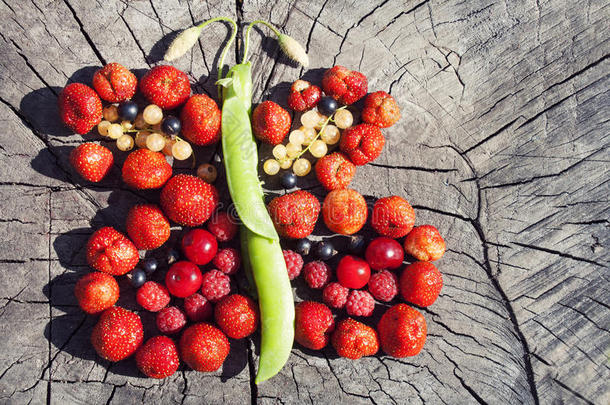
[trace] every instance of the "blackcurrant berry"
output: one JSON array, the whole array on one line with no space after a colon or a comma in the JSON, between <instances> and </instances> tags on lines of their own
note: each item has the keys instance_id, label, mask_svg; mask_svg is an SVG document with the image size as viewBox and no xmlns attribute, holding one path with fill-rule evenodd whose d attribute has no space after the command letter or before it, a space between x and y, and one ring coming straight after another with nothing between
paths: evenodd
<instances>
[{"instance_id":1,"label":"blackcurrant berry","mask_svg":"<svg viewBox=\"0 0 610 405\"><path fill-rule=\"evenodd\" d=\"M289 189L295 187L297 182L297 177L294 173L290 172L286 172L282 174L281 179L281 183L283 187Z\"/></svg>"},{"instance_id":2,"label":"blackcurrant berry","mask_svg":"<svg viewBox=\"0 0 610 405\"><path fill-rule=\"evenodd\" d=\"M158 264L157 260L154 258L149 258L144 260L142 266L144 271L148 274L154 273L157 270Z\"/></svg>"},{"instance_id":3,"label":"blackcurrant berry","mask_svg":"<svg viewBox=\"0 0 610 405\"><path fill-rule=\"evenodd\" d=\"M365 244L365 239L363 236L359 235L354 235L349 238L349 239L347 247L348 252L356 255L360 255L364 252Z\"/></svg>"},{"instance_id":4,"label":"blackcurrant berry","mask_svg":"<svg viewBox=\"0 0 610 405\"><path fill-rule=\"evenodd\" d=\"M179 260L180 259L180 255L178 251L174 249L170 249L168 252L167 257L167 264L170 265Z\"/></svg>"},{"instance_id":5,"label":"blackcurrant berry","mask_svg":"<svg viewBox=\"0 0 610 405\"><path fill-rule=\"evenodd\" d=\"M307 256L310 252L312 245L311 241L308 241L310 240L303 238L305 239L299 239L296 243L295 248L297 252L298 253L303 256Z\"/></svg>"},{"instance_id":6,"label":"blackcurrant berry","mask_svg":"<svg viewBox=\"0 0 610 405\"><path fill-rule=\"evenodd\" d=\"M166 134L171 135L175 135L179 133L181 129L181 124L180 120L176 117L170 115L163 119L161 126L162 131Z\"/></svg>"},{"instance_id":7,"label":"blackcurrant berry","mask_svg":"<svg viewBox=\"0 0 610 405\"><path fill-rule=\"evenodd\" d=\"M138 113L138 107L136 103L132 101L127 101L120 103L118 108L118 112L120 116L123 120L131 121L135 120Z\"/></svg>"},{"instance_id":8,"label":"blackcurrant berry","mask_svg":"<svg viewBox=\"0 0 610 405\"><path fill-rule=\"evenodd\" d=\"M315 249L315 253L318 258L322 260L327 260L331 258L335 253L333 246L330 242L323 241L316 243Z\"/></svg>"},{"instance_id":9,"label":"blackcurrant berry","mask_svg":"<svg viewBox=\"0 0 610 405\"><path fill-rule=\"evenodd\" d=\"M134 288L138 288L142 286L146 281L146 274L143 270L139 268L135 268L129 273L128 277L131 284Z\"/></svg>"},{"instance_id":10,"label":"blackcurrant berry","mask_svg":"<svg viewBox=\"0 0 610 405\"><path fill-rule=\"evenodd\" d=\"M336 100L331 97L323 97L320 101L317 106L319 112L323 114L328 116L332 114L337 110L338 106L338 104Z\"/></svg>"}]
</instances>

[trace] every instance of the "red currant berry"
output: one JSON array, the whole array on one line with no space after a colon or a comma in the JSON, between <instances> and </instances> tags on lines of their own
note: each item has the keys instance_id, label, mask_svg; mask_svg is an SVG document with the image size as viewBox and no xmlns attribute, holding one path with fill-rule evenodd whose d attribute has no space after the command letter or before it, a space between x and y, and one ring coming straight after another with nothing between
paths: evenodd
<instances>
[{"instance_id":1,"label":"red currant berry","mask_svg":"<svg viewBox=\"0 0 610 405\"><path fill-rule=\"evenodd\" d=\"M377 270L397 268L401 266L404 259L404 252L400 243L393 239L386 237L378 237L371 242L366 249L365 256L366 260L372 269Z\"/></svg>"},{"instance_id":2,"label":"red currant berry","mask_svg":"<svg viewBox=\"0 0 610 405\"><path fill-rule=\"evenodd\" d=\"M359 289L363 287L368 283L370 276L370 268L366 261L358 257L347 255L340 260L337 270L337 277L340 284L346 288Z\"/></svg>"},{"instance_id":3,"label":"red currant berry","mask_svg":"<svg viewBox=\"0 0 610 405\"><path fill-rule=\"evenodd\" d=\"M197 265L203 265L209 263L215 256L218 249L218 245L215 237L208 231L201 229L193 229L184 236L182 240L182 249L187 259Z\"/></svg>"},{"instance_id":4,"label":"red currant berry","mask_svg":"<svg viewBox=\"0 0 610 405\"><path fill-rule=\"evenodd\" d=\"M186 261L180 261L172 265L166 274L165 283L170 293L176 297L185 298L195 293L200 287L202 283L202 274L198 267L193 263Z\"/></svg>"}]
</instances>

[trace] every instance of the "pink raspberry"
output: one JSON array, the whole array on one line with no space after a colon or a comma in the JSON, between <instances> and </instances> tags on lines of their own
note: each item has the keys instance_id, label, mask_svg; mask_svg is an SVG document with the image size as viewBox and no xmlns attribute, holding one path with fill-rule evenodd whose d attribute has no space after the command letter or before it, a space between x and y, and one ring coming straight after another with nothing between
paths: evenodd
<instances>
[{"instance_id":1,"label":"pink raspberry","mask_svg":"<svg viewBox=\"0 0 610 405\"><path fill-rule=\"evenodd\" d=\"M398 293L398 283L397 276L393 273L387 270L383 270L372 275L369 280L368 284L368 288L371 294L379 301L388 302L392 300Z\"/></svg>"},{"instance_id":2,"label":"pink raspberry","mask_svg":"<svg viewBox=\"0 0 610 405\"><path fill-rule=\"evenodd\" d=\"M300 275L304 263L303 259L301 255L291 250L283 250L283 253L286 264L288 275L290 280L293 280Z\"/></svg>"},{"instance_id":3,"label":"pink raspberry","mask_svg":"<svg viewBox=\"0 0 610 405\"><path fill-rule=\"evenodd\" d=\"M207 320L211 318L213 313L213 306L211 302L206 299L203 295L196 293L184 299L184 310L189 319L194 322L202 322Z\"/></svg>"},{"instance_id":4,"label":"pink raspberry","mask_svg":"<svg viewBox=\"0 0 610 405\"><path fill-rule=\"evenodd\" d=\"M186 324L187 320L185 314L178 308L174 306L170 306L163 309L157 314L156 320L156 324L159 331L164 334L174 334L179 332Z\"/></svg>"},{"instance_id":5,"label":"pink raspberry","mask_svg":"<svg viewBox=\"0 0 610 405\"><path fill-rule=\"evenodd\" d=\"M305 279L310 288L316 289L320 289L324 287L330 280L331 276L331 270L329 266L325 263L321 261L314 261L306 264L303 270Z\"/></svg>"},{"instance_id":6,"label":"pink raspberry","mask_svg":"<svg viewBox=\"0 0 610 405\"><path fill-rule=\"evenodd\" d=\"M214 266L225 274L230 275L236 273L239 268L241 262L239 253L236 249L232 248L226 248L219 250L213 260Z\"/></svg>"},{"instance_id":7,"label":"pink raspberry","mask_svg":"<svg viewBox=\"0 0 610 405\"><path fill-rule=\"evenodd\" d=\"M230 284L230 278L217 269L213 269L203 274L203 278L201 290L203 296L210 301L215 302L229 294L231 289Z\"/></svg>"},{"instance_id":8,"label":"pink raspberry","mask_svg":"<svg viewBox=\"0 0 610 405\"><path fill-rule=\"evenodd\" d=\"M323 301L330 307L339 309L344 307L348 298L349 290L348 288L341 286L338 282L334 282L329 284L324 288L323 293Z\"/></svg>"},{"instance_id":9,"label":"pink raspberry","mask_svg":"<svg viewBox=\"0 0 610 405\"><path fill-rule=\"evenodd\" d=\"M209 220L207 224L207 229L216 237L218 241L222 242L226 242L232 239L237 233L238 229L237 220L227 213L225 212L216 212Z\"/></svg>"},{"instance_id":10,"label":"pink raspberry","mask_svg":"<svg viewBox=\"0 0 610 405\"><path fill-rule=\"evenodd\" d=\"M351 316L370 316L374 309L375 303L373 297L369 292L362 290L352 290L349 295L346 302L345 306L347 314Z\"/></svg>"},{"instance_id":11,"label":"pink raspberry","mask_svg":"<svg viewBox=\"0 0 610 405\"><path fill-rule=\"evenodd\" d=\"M171 299L168 291L165 286L153 281L148 281L141 286L137 291L136 298L137 303L143 308L151 312L158 312L169 304Z\"/></svg>"}]
</instances>

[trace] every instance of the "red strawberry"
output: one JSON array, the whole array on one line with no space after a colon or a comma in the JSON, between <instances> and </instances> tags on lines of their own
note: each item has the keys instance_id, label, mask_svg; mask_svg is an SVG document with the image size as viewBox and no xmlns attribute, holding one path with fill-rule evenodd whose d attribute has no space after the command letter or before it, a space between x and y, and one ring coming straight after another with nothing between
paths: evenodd
<instances>
[{"instance_id":1,"label":"red strawberry","mask_svg":"<svg viewBox=\"0 0 610 405\"><path fill-rule=\"evenodd\" d=\"M372 227L381 235L393 238L399 238L404 236L412 230L415 222L415 212L407 200L399 196L389 196L377 200L373 208L371 223Z\"/></svg>"},{"instance_id":2,"label":"red strawberry","mask_svg":"<svg viewBox=\"0 0 610 405\"><path fill-rule=\"evenodd\" d=\"M117 301L119 297L119 287L114 277L108 274L100 272L92 272L81 277L75 285L74 293L81 309L87 313L94 314L101 312L113 306Z\"/></svg>"},{"instance_id":3,"label":"red strawberry","mask_svg":"<svg viewBox=\"0 0 610 405\"><path fill-rule=\"evenodd\" d=\"M445 242L437 229L431 225L423 225L414 228L406 237L404 243L405 252L420 261L434 261L439 259L443 256L446 247Z\"/></svg>"},{"instance_id":4,"label":"red strawberry","mask_svg":"<svg viewBox=\"0 0 610 405\"><path fill-rule=\"evenodd\" d=\"M137 77L125 67L117 63L109 63L102 68L96 71L93 77L93 86L95 90L103 100L113 103L121 102L132 98L136 91L137 85Z\"/></svg>"},{"instance_id":5,"label":"red strawberry","mask_svg":"<svg viewBox=\"0 0 610 405\"><path fill-rule=\"evenodd\" d=\"M92 330L91 338L91 342L94 348L100 357L113 362L122 360L132 355L136 351L143 341L143 327L140 317L135 313L120 307L111 307L102 313L97 323Z\"/></svg>"},{"instance_id":6,"label":"red strawberry","mask_svg":"<svg viewBox=\"0 0 610 405\"><path fill-rule=\"evenodd\" d=\"M325 94L332 97L339 102L348 105L353 103L365 96L368 91L368 85L367 78L360 72L350 70L342 66L336 66L326 71L322 79L322 87Z\"/></svg>"},{"instance_id":7,"label":"red strawberry","mask_svg":"<svg viewBox=\"0 0 610 405\"><path fill-rule=\"evenodd\" d=\"M88 241L86 246L87 260L90 266L100 271L113 275L121 275L125 274L134 268L137 264L139 260L139 254L137 249L131 241L121 233L110 227L103 227L95 232Z\"/></svg>"},{"instance_id":8,"label":"red strawberry","mask_svg":"<svg viewBox=\"0 0 610 405\"><path fill-rule=\"evenodd\" d=\"M141 372L148 377L153 378L160 379L168 377L174 374L177 370L179 366L179 358L176 346L171 338L164 336L155 336L144 343L136 352L136 363Z\"/></svg>"},{"instance_id":9,"label":"red strawberry","mask_svg":"<svg viewBox=\"0 0 610 405\"><path fill-rule=\"evenodd\" d=\"M383 91L378 91L368 95L365 100L361 116L364 122L375 125L382 128L386 128L395 124L400 118L400 110L394 98L389 94Z\"/></svg>"},{"instance_id":10,"label":"red strawberry","mask_svg":"<svg viewBox=\"0 0 610 405\"><path fill-rule=\"evenodd\" d=\"M438 269L430 262L416 262L411 264L404 269L400 278L400 291L403 298L407 301L422 307L426 307L433 304L436 300L442 288L443 284L442 276Z\"/></svg>"},{"instance_id":11,"label":"red strawberry","mask_svg":"<svg viewBox=\"0 0 610 405\"><path fill-rule=\"evenodd\" d=\"M81 83L71 83L64 88L59 95L58 102L60 116L64 124L77 133L82 135L88 132L101 121L102 115L102 104L100 99L93 89Z\"/></svg>"},{"instance_id":12,"label":"red strawberry","mask_svg":"<svg viewBox=\"0 0 610 405\"><path fill-rule=\"evenodd\" d=\"M127 233L138 249L145 250L156 249L165 243L170 238L170 226L169 222L159 207L152 204L145 204L132 207L129 212L127 217L126 224Z\"/></svg>"},{"instance_id":13,"label":"red strawberry","mask_svg":"<svg viewBox=\"0 0 610 405\"><path fill-rule=\"evenodd\" d=\"M187 75L173 66L161 65L152 68L144 75L140 81L140 90L150 102L164 109L170 110L178 107L184 103L189 97L191 90L189 81Z\"/></svg>"},{"instance_id":14,"label":"red strawberry","mask_svg":"<svg viewBox=\"0 0 610 405\"><path fill-rule=\"evenodd\" d=\"M224 333L229 337L235 339L243 339L256 331L259 321L258 309L253 300L245 296L237 294L233 294L222 298L216 305L214 311L215 322Z\"/></svg>"},{"instance_id":15,"label":"red strawberry","mask_svg":"<svg viewBox=\"0 0 610 405\"><path fill-rule=\"evenodd\" d=\"M289 108L295 111L302 112L312 109L317 105L321 98L321 91L319 87L311 84L307 81L298 79L292 84L288 98L288 104Z\"/></svg>"},{"instance_id":16,"label":"red strawberry","mask_svg":"<svg viewBox=\"0 0 610 405\"><path fill-rule=\"evenodd\" d=\"M182 109L180 117L182 126L182 133L186 139L197 145L208 145L217 142L220 138L221 113L215 101L205 94L197 94L190 97Z\"/></svg>"},{"instance_id":17,"label":"red strawberry","mask_svg":"<svg viewBox=\"0 0 610 405\"><path fill-rule=\"evenodd\" d=\"M420 352L426 340L427 328L425 320L421 313L405 304L397 304L388 309L381 318L377 328L382 349L388 355L399 358L409 356L415 356Z\"/></svg>"},{"instance_id":18,"label":"red strawberry","mask_svg":"<svg viewBox=\"0 0 610 405\"><path fill-rule=\"evenodd\" d=\"M281 143L290 129L291 123L291 118L289 113L277 104L272 101L265 101L257 106L252 113L252 126L254 134L259 140L275 145Z\"/></svg>"},{"instance_id":19,"label":"red strawberry","mask_svg":"<svg viewBox=\"0 0 610 405\"><path fill-rule=\"evenodd\" d=\"M326 225L330 230L338 234L349 235L356 233L362 228L366 221L368 215L366 202L363 196L353 189L341 189L339 190L334 190L328 193L323 203L322 210L323 218Z\"/></svg>"},{"instance_id":20,"label":"red strawberry","mask_svg":"<svg viewBox=\"0 0 610 405\"><path fill-rule=\"evenodd\" d=\"M84 143L71 151L70 156L70 162L76 171L85 179L92 182L98 182L103 179L110 170L114 161L112 153L108 148L94 143Z\"/></svg>"},{"instance_id":21,"label":"red strawberry","mask_svg":"<svg viewBox=\"0 0 610 405\"><path fill-rule=\"evenodd\" d=\"M367 124L359 124L345 129L340 140L340 149L349 156L350 160L357 166L364 165L375 160L380 155L385 143L385 139L378 126Z\"/></svg>"},{"instance_id":22,"label":"red strawberry","mask_svg":"<svg viewBox=\"0 0 610 405\"><path fill-rule=\"evenodd\" d=\"M161 206L166 215L173 221L181 225L193 227L203 224L210 216L218 204L218 193L215 187L195 176L179 174L170 179L161 191L160 200Z\"/></svg>"},{"instance_id":23,"label":"red strawberry","mask_svg":"<svg viewBox=\"0 0 610 405\"><path fill-rule=\"evenodd\" d=\"M304 238L311 234L315 226L320 210L320 203L310 192L299 190L273 199L268 206L269 213L277 231L282 236L290 238Z\"/></svg>"},{"instance_id":24,"label":"red strawberry","mask_svg":"<svg viewBox=\"0 0 610 405\"><path fill-rule=\"evenodd\" d=\"M318 160L315 166L315 170L318 181L328 190L342 189L347 187L351 182L355 174L356 168L354 164L350 161L347 158L343 153L336 152L325 156Z\"/></svg>"},{"instance_id":25,"label":"red strawberry","mask_svg":"<svg viewBox=\"0 0 610 405\"><path fill-rule=\"evenodd\" d=\"M328 343L330 339L330 335L334 329L335 325L333 316L331 310L325 305L321 303L310 301L303 301L296 305L295 310L295 340L304 347L314 350L319 350L325 347Z\"/></svg>"},{"instance_id":26,"label":"red strawberry","mask_svg":"<svg viewBox=\"0 0 610 405\"><path fill-rule=\"evenodd\" d=\"M331 338L332 344L338 355L344 357L352 359L358 359L364 356L371 356L377 353L379 346L379 340L376 331L372 328L351 318L347 318L339 322Z\"/></svg>"},{"instance_id":27,"label":"red strawberry","mask_svg":"<svg viewBox=\"0 0 610 405\"><path fill-rule=\"evenodd\" d=\"M229 342L226 336L218 329L211 325L204 323L200 323L189 327L183 333L179 343L180 355L183 361L194 370L204 372L209 372L217 370L223 363L229 352L230 348Z\"/></svg>"},{"instance_id":28,"label":"red strawberry","mask_svg":"<svg viewBox=\"0 0 610 405\"><path fill-rule=\"evenodd\" d=\"M152 189L162 187L172 175L172 168L167 161L164 155L159 152L154 152L147 149L137 149L128 155L124 163L122 170L122 177L125 183L134 188L139 189Z\"/></svg>"},{"instance_id":29,"label":"red strawberry","mask_svg":"<svg viewBox=\"0 0 610 405\"><path fill-rule=\"evenodd\" d=\"M169 304L171 298L168 291L165 286L153 281L147 281L137 290L136 297L137 303L143 308L151 312L158 312Z\"/></svg>"}]
</instances>

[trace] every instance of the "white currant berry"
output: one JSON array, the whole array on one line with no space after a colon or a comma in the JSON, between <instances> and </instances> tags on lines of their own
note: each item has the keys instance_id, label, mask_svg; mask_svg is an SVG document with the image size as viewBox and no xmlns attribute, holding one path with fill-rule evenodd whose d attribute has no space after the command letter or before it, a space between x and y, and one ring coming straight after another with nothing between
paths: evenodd
<instances>
[{"instance_id":1,"label":"white currant berry","mask_svg":"<svg viewBox=\"0 0 610 405\"><path fill-rule=\"evenodd\" d=\"M300 176L304 176L308 174L311 170L311 164L308 159L300 158L294 162L293 167L293 171L295 175Z\"/></svg>"},{"instance_id":2,"label":"white currant berry","mask_svg":"<svg viewBox=\"0 0 610 405\"><path fill-rule=\"evenodd\" d=\"M165 137L162 135L158 133L152 133L147 137L146 142L146 147L150 150L156 152L158 152L162 150L165 146Z\"/></svg>"},{"instance_id":3,"label":"white currant berry","mask_svg":"<svg viewBox=\"0 0 610 405\"><path fill-rule=\"evenodd\" d=\"M129 130L133 128L133 123L127 120L125 120L121 122L121 125L124 130Z\"/></svg>"},{"instance_id":4,"label":"white currant berry","mask_svg":"<svg viewBox=\"0 0 610 405\"><path fill-rule=\"evenodd\" d=\"M131 135L124 134L118 138L116 142L117 146L118 149L122 151L128 151L132 149L134 145L134 140Z\"/></svg>"},{"instance_id":5,"label":"white currant berry","mask_svg":"<svg viewBox=\"0 0 610 405\"><path fill-rule=\"evenodd\" d=\"M281 144L278 144L273 148L272 153L275 158L279 160L285 158L287 154L287 150L285 146Z\"/></svg>"},{"instance_id":6,"label":"white currant berry","mask_svg":"<svg viewBox=\"0 0 610 405\"><path fill-rule=\"evenodd\" d=\"M288 143L286 146L287 155L289 158L293 158L297 156L301 151L302 150L301 145L297 145L292 143Z\"/></svg>"},{"instance_id":7,"label":"white currant berry","mask_svg":"<svg viewBox=\"0 0 610 405\"><path fill-rule=\"evenodd\" d=\"M316 130L320 130L326 121L327 121L328 117L324 115L320 114L319 113L319 117L318 121L314 127Z\"/></svg>"},{"instance_id":8,"label":"white currant berry","mask_svg":"<svg viewBox=\"0 0 610 405\"><path fill-rule=\"evenodd\" d=\"M151 134L147 131L139 131L136 135L135 139L135 143L138 148L145 148L146 146L146 141L147 137Z\"/></svg>"},{"instance_id":9,"label":"white currant berry","mask_svg":"<svg viewBox=\"0 0 610 405\"><path fill-rule=\"evenodd\" d=\"M117 123L113 123L115 124L111 124L108 128L108 136L112 139L117 139L121 136L123 135L123 129L121 125Z\"/></svg>"},{"instance_id":10,"label":"white currant berry","mask_svg":"<svg viewBox=\"0 0 610 405\"><path fill-rule=\"evenodd\" d=\"M278 173L280 169L280 165L278 161L274 159L269 159L264 162L263 167L264 172L269 175L274 175Z\"/></svg>"},{"instance_id":11,"label":"white currant berry","mask_svg":"<svg viewBox=\"0 0 610 405\"><path fill-rule=\"evenodd\" d=\"M322 141L329 145L333 145L340 141L340 132L338 128L334 125L329 124L325 127L320 136L321 136Z\"/></svg>"},{"instance_id":12,"label":"white currant berry","mask_svg":"<svg viewBox=\"0 0 610 405\"><path fill-rule=\"evenodd\" d=\"M314 157L319 158L325 156L328 150L326 143L325 143L321 140L316 140L310 145L309 150L309 151Z\"/></svg>"},{"instance_id":13,"label":"white currant berry","mask_svg":"<svg viewBox=\"0 0 610 405\"><path fill-rule=\"evenodd\" d=\"M144 109L143 114L143 118L146 123L150 125L154 125L160 123L163 118L163 113L162 109L158 106L154 104L150 104Z\"/></svg>"},{"instance_id":14,"label":"white currant berry","mask_svg":"<svg viewBox=\"0 0 610 405\"><path fill-rule=\"evenodd\" d=\"M104 120L100 122L97 127L99 135L106 136L108 135L108 128L110 127L111 123L110 121Z\"/></svg>"},{"instance_id":15,"label":"white currant berry","mask_svg":"<svg viewBox=\"0 0 610 405\"><path fill-rule=\"evenodd\" d=\"M314 110L310 110L306 112L301 116L301 122L304 127L309 128L314 128L320 119L320 114L316 111Z\"/></svg>"},{"instance_id":16,"label":"white currant berry","mask_svg":"<svg viewBox=\"0 0 610 405\"><path fill-rule=\"evenodd\" d=\"M197 176L204 180L204 181L208 183L212 183L216 180L217 176L217 170L215 166L211 164L202 164L198 166L197 171Z\"/></svg>"},{"instance_id":17,"label":"white currant berry","mask_svg":"<svg viewBox=\"0 0 610 405\"><path fill-rule=\"evenodd\" d=\"M112 122L116 122L119 118L118 107L114 105L110 105L103 108L103 118L108 121Z\"/></svg>"},{"instance_id":18,"label":"white currant berry","mask_svg":"<svg viewBox=\"0 0 610 405\"><path fill-rule=\"evenodd\" d=\"M293 159L285 158L279 161L279 162L281 169L289 169L292 165L293 161L291 160Z\"/></svg>"},{"instance_id":19,"label":"white currant berry","mask_svg":"<svg viewBox=\"0 0 610 405\"><path fill-rule=\"evenodd\" d=\"M289 138L289 142L295 144L302 145L305 140L305 135L303 131L299 130L295 130L290 133Z\"/></svg>"},{"instance_id":20,"label":"white currant berry","mask_svg":"<svg viewBox=\"0 0 610 405\"><path fill-rule=\"evenodd\" d=\"M349 127L353 124L353 117L352 113L348 110L346 109L342 109L344 110L339 110L335 112L334 116L334 120L335 124L338 128L345 129Z\"/></svg>"},{"instance_id":21,"label":"white currant berry","mask_svg":"<svg viewBox=\"0 0 610 405\"><path fill-rule=\"evenodd\" d=\"M309 128L301 127L301 129L305 136L303 143L303 145L308 145L316 139L317 133L315 129L313 128Z\"/></svg>"},{"instance_id":22,"label":"white currant berry","mask_svg":"<svg viewBox=\"0 0 610 405\"><path fill-rule=\"evenodd\" d=\"M184 160L190 157L192 153L192 149L190 144L188 142L184 141L178 141L173 145L172 150L172 154L175 159L180 160Z\"/></svg>"}]
</instances>

